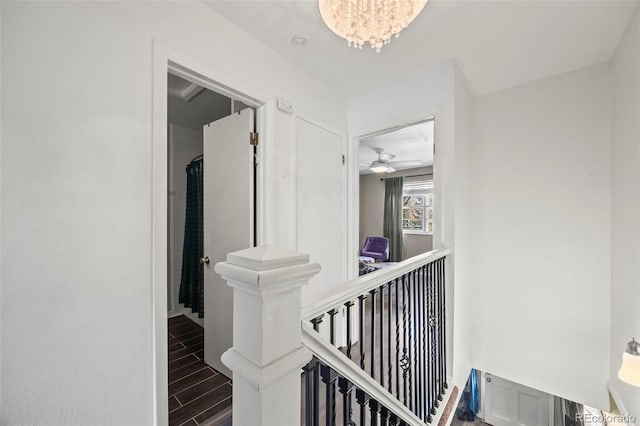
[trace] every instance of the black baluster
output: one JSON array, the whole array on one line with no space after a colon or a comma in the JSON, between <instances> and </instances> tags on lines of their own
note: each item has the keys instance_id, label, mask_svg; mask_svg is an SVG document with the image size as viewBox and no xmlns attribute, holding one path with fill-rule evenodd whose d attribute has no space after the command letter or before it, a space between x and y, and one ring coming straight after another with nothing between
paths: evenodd
<instances>
[{"instance_id":1,"label":"black baluster","mask_svg":"<svg viewBox=\"0 0 640 426\"><path fill-rule=\"evenodd\" d=\"M365 329L364 325L365 317L365 301L367 297L366 295L358 296L359 304L359 336L360 358L360 366L362 370L365 370L365 347L364 349L365 341Z\"/></svg>"},{"instance_id":2,"label":"black baluster","mask_svg":"<svg viewBox=\"0 0 640 426\"><path fill-rule=\"evenodd\" d=\"M379 382L384 389L385 384L384 375L384 313L384 285L379 287L380 295L379 318L380 333L379 340L379 353L380 361L379 359L380 371L380 378Z\"/></svg>"},{"instance_id":3,"label":"black baluster","mask_svg":"<svg viewBox=\"0 0 640 426\"><path fill-rule=\"evenodd\" d=\"M375 399L370 399L369 401L370 417L370 425L373 426L377 426L378 422L378 403Z\"/></svg>"},{"instance_id":4,"label":"black baluster","mask_svg":"<svg viewBox=\"0 0 640 426\"><path fill-rule=\"evenodd\" d=\"M389 417L389 426L397 426L398 422L398 420L397 415L396 415L393 413L391 413Z\"/></svg>"},{"instance_id":5,"label":"black baluster","mask_svg":"<svg viewBox=\"0 0 640 426\"><path fill-rule=\"evenodd\" d=\"M395 321L396 325L395 356L396 366L395 364L396 376L396 398L400 400L400 332L399 309L399 296L400 278L396 278L395 283Z\"/></svg>"},{"instance_id":6,"label":"black baluster","mask_svg":"<svg viewBox=\"0 0 640 426\"><path fill-rule=\"evenodd\" d=\"M335 316L338 312L338 310L337 309L333 309L327 312L327 313L330 317L330 343L335 346Z\"/></svg>"},{"instance_id":7,"label":"black baluster","mask_svg":"<svg viewBox=\"0 0 640 426\"><path fill-rule=\"evenodd\" d=\"M314 331L319 332L319 327L322 322L324 315L325 314L321 314L321 315L315 318L311 319L311 322L313 326Z\"/></svg>"},{"instance_id":8,"label":"black baluster","mask_svg":"<svg viewBox=\"0 0 640 426\"><path fill-rule=\"evenodd\" d=\"M407 298L408 312L407 334L408 352L408 361L407 363L408 367L407 371L408 379L408 408L413 411L413 386L412 379L413 373L412 369L413 359L415 354L412 351L412 327L413 313L412 304L414 297L412 293L412 277L411 273L407 273L407 292L408 300Z\"/></svg>"},{"instance_id":9,"label":"black baluster","mask_svg":"<svg viewBox=\"0 0 640 426\"><path fill-rule=\"evenodd\" d=\"M436 291L437 271L435 262L431 262L430 296L431 314L430 357L431 355L431 386L430 415L436 415L437 387L437 349L436 345L437 323L437 306Z\"/></svg>"},{"instance_id":10,"label":"black baluster","mask_svg":"<svg viewBox=\"0 0 640 426\"><path fill-rule=\"evenodd\" d=\"M320 398L320 363L319 360L313 371L313 389L314 387L313 396L313 426L320 426L319 418L320 406L319 402Z\"/></svg>"},{"instance_id":11,"label":"black baluster","mask_svg":"<svg viewBox=\"0 0 640 426\"><path fill-rule=\"evenodd\" d=\"M369 400L369 396L362 390L356 387L356 400L360 407L359 409L360 413L360 421L359 425L364 426L366 419L366 407Z\"/></svg>"},{"instance_id":12,"label":"black baluster","mask_svg":"<svg viewBox=\"0 0 640 426\"><path fill-rule=\"evenodd\" d=\"M441 278L443 290L442 293L442 339L443 361L443 392L448 388L447 379L447 367L446 344L446 281L445 277L446 265L446 257L442 257L442 274Z\"/></svg>"},{"instance_id":13,"label":"black baluster","mask_svg":"<svg viewBox=\"0 0 640 426\"><path fill-rule=\"evenodd\" d=\"M388 291L387 296L387 360L388 370L387 368L388 376L388 392L392 394L392 348L391 344L392 326L392 294L393 280L387 284Z\"/></svg>"},{"instance_id":14,"label":"black baluster","mask_svg":"<svg viewBox=\"0 0 640 426\"><path fill-rule=\"evenodd\" d=\"M334 426L336 423L336 391L335 386L337 377L337 373L329 367L325 365L321 365L321 372L322 380L325 385L326 394L325 401L325 408L326 426Z\"/></svg>"},{"instance_id":15,"label":"black baluster","mask_svg":"<svg viewBox=\"0 0 640 426\"><path fill-rule=\"evenodd\" d=\"M442 326L442 306L441 302L442 294L442 290L440 287L440 258L434 262L436 262L436 349L436 357L437 361L436 366L436 395L435 406L438 407L442 398L440 392L442 380L442 360L440 339L442 335L441 324Z\"/></svg>"},{"instance_id":16,"label":"black baluster","mask_svg":"<svg viewBox=\"0 0 640 426\"><path fill-rule=\"evenodd\" d=\"M319 361L314 357L307 365L304 369L305 375L305 426L319 426Z\"/></svg>"},{"instance_id":17,"label":"black baluster","mask_svg":"<svg viewBox=\"0 0 640 426\"><path fill-rule=\"evenodd\" d=\"M352 421L352 397L351 397L353 386L349 381L342 377L338 377L338 388L340 392L343 396L343 426L349 426Z\"/></svg>"},{"instance_id":18,"label":"black baluster","mask_svg":"<svg viewBox=\"0 0 640 426\"><path fill-rule=\"evenodd\" d=\"M436 379L435 382L434 407L438 408L440 404L441 398L439 390L441 381L441 372L440 367L441 363L440 350L440 317L441 313L440 294L440 264L439 260L435 260L435 267L436 272L435 279L435 302L436 314L435 341L434 345L436 349L435 354L436 361L435 368Z\"/></svg>"},{"instance_id":19,"label":"black baluster","mask_svg":"<svg viewBox=\"0 0 640 426\"><path fill-rule=\"evenodd\" d=\"M444 379L443 375L444 371L443 367L445 361L443 358L444 353L442 345L443 340L442 340L444 332L443 327L443 312L444 308L443 303L443 295L444 289L442 277L443 269L443 259L438 259L438 305L439 309L438 328L438 356L439 360L438 369L438 374L439 378L438 385L438 400L443 401Z\"/></svg>"},{"instance_id":20,"label":"black baluster","mask_svg":"<svg viewBox=\"0 0 640 426\"><path fill-rule=\"evenodd\" d=\"M389 411L385 406L381 404L380 407L380 422L381 426L388 426Z\"/></svg>"},{"instance_id":21,"label":"black baluster","mask_svg":"<svg viewBox=\"0 0 640 426\"><path fill-rule=\"evenodd\" d=\"M304 373L305 383L304 387L305 391L304 400L305 398L305 426L313 426L313 408L312 404L313 398L313 370L314 366L317 361L314 357L303 369Z\"/></svg>"},{"instance_id":22,"label":"black baluster","mask_svg":"<svg viewBox=\"0 0 640 426\"><path fill-rule=\"evenodd\" d=\"M427 421L431 423L433 407L433 385L434 381L433 368L434 360L432 348L433 349L432 339L434 322L433 313L433 305L432 301L433 291L433 263L428 263L427 290L427 309L428 317L427 340L428 371L428 398L427 411L428 409Z\"/></svg>"},{"instance_id":23,"label":"black baluster","mask_svg":"<svg viewBox=\"0 0 640 426\"><path fill-rule=\"evenodd\" d=\"M403 371L403 403L406 407L407 403L407 371L408 367L407 346L407 335L406 331L407 327L407 319L406 315L407 307L406 301L407 297L406 292L406 282L407 278L405 273L402 278L402 302L403 336L403 355L401 361L401 367Z\"/></svg>"},{"instance_id":24,"label":"black baluster","mask_svg":"<svg viewBox=\"0 0 640 426\"><path fill-rule=\"evenodd\" d=\"M422 373L422 357L421 348L422 336L421 332L422 328L422 314L423 310L422 301L422 289L421 284L422 280L421 273L421 268L416 268L416 313L417 320L416 335L416 348L417 346L416 355L416 381L417 385L416 392L416 415L422 419L422 394L423 390Z\"/></svg>"},{"instance_id":25,"label":"black baluster","mask_svg":"<svg viewBox=\"0 0 640 426\"><path fill-rule=\"evenodd\" d=\"M422 421L426 420L427 402L427 390L428 386L427 369L428 368L427 361L428 358L426 345L427 339L427 323L428 319L427 304L427 267L426 265L421 268L422 280L422 286L421 284L422 291L421 300L423 305L422 310L422 367L422 380L423 384L422 401Z\"/></svg>"},{"instance_id":26,"label":"black baluster","mask_svg":"<svg viewBox=\"0 0 640 426\"><path fill-rule=\"evenodd\" d=\"M417 278L416 270L414 269L411 273L413 279L411 284L413 295L413 325L414 335L411 343L413 346L413 352L411 376L415 376L413 390L412 388L413 396L413 410L414 414L418 415L418 376L418 359L419 361L418 352L419 347L418 343L419 339L418 334L419 326L418 319L420 316L420 312L418 309L418 286L416 282Z\"/></svg>"},{"instance_id":27,"label":"black baluster","mask_svg":"<svg viewBox=\"0 0 640 426\"><path fill-rule=\"evenodd\" d=\"M370 373L371 377L375 380L375 348L376 350L375 343L375 323L376 301L376 297L377 289L373 289L370 291L371 297L371 332L370 336L371 348L370 352L371 356L370 365L371 370Z\"/></svg>"},{"instance_id":28,"label":"black baluster","mask_svg":"<svg viewBox=\"0 0 640 426\"><path fill-rule=\"evenodd\" d=\"M347 355L349 359L351 359L352 343L352 338L351 334L352 332L351 327L352 329L351 318L351 308L355 302L349 301L344 304L346 307L346 317L347 315L346 323L347 351Z\"/></svg>"}]
</instances>

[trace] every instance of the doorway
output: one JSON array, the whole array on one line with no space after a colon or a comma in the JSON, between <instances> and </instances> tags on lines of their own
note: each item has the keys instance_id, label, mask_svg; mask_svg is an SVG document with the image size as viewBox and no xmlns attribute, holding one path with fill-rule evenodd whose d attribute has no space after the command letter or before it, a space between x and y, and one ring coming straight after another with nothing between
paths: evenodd
<instances>
[{"instance_id":1,"label":"doorway","mask_svg":"<svg viewBox=\"0 0 640 426\"><path fill-rule=\"evenodd\" d=\"M434 151L435 119L431 117L363 135L356 139L359 172L358 177L359 208L356 217L359 254L358 275L363 275L432 250L434 246L433 237L436 224L434 186Z\"/></svg>"},{"instance_id":2,"label":"doorway","mask_svg":"<svg viewBox=\"0 0 640 426\"><path fill-rule=\"evenodd\" d=\"M221 380L232 375L220 361L220 355L232 345L232 295L225 301L226 284L214 271L215 263L225 260L227 253L247 248L262 240L262 198L265 167L258 159L264 154L263 146L250 146L251 132L261 133L263 142L267 133L267 108L272 108L271 98L248 85L216 70L159 42L154 42L153 111L153 243L152 247L153 313L153 355L154 423L161 425L174 424L182 418L187 422L215 411L205 407L203 412L204 395L221 409L227 405L230 412L230 400L220 399L224 390L230 393L230 383ZM185 164L172 167L186 174L186 167L198 157L197 149L170 148L170 139L186 136L169 119L170 106L179 96L198 104L208 97L228 100L220 117L211 116L213 109L209 109L204 120L209 125L201 127L201 141L203 181L203 217L214 225L203 223L202 262L204 316L181 303L179 291L174 287L176 275L181 278L181 261L176 267L176 230L170 231L181 219L169 213L178 197L171 201L170 163L180 157ZM168 320L169 314L176 318L176 327L195 326L195 339L184 344L185 348L199 343L203 349L192 355L214 372L217 378L215 384L211 379L214 375L205 372L197 388L184 382L172 387L172 391L183 392L184 401L169 399L169 384L175 382L176 374L169 374L169 358L170 340L176 337L169 332ZM242 235L235 238L213 232L207 237L206 228L213 226L219 233L223 221L227 232L240 229ZM180 417L170 422L169 411L181 410ZM182 84L179 90L171 90L169 79ZM208 249L205 240L223 241ZM238 164L233 162L236 147L240 151ZM171 356L171 362L184 357L180 354ZM233 221L223 212L234 211ZM215 317L218 328L208 325ZM207 197L216 202L207 208ZM218 212L214 215L204 213L204 209ZM189 381L199 378L188 373ZM209 422L223 420L214 416ZM243 205L236 204L241 199Z\"/></svg>"},{"instance_id":3,"label":"doorway","mask_svg":"<svg viewBox=\"0 0 640 426\"><path fill-rule=\"evenodd\" d=\"M168 410L169 424L180 424L191 420L199 423L225 420L230 415L231 399L231 372L221 362L221 354L232 346L233 292L213 270L215 263L224 261L227 253L253 246L255 241L255 146L250 143L250 135L255 133L255 110L238 100L206 88L188 79L169 72L167 77L168 169L167 285L168 341Z\"/></svg>"}]
</instances>

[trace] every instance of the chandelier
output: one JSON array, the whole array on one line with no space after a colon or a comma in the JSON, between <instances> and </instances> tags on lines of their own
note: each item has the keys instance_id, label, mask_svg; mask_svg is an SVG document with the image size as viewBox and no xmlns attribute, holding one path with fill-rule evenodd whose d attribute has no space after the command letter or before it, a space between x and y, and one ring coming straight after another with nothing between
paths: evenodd
<instances>
[{"instance_id":1,"label":"chandelier","mask_svg":"<svg viewBox=\"0 0 640 426\"><path fill-rule=\"evenodd\" d=\"M334 33L347 40L349 46L360 48L367 42L379 53L383 46L389 43L392 36L399 37L400 31L408 26L424 7L428 0L319 0L320 13L324 22Z\"/></svg>"}]
</instances>

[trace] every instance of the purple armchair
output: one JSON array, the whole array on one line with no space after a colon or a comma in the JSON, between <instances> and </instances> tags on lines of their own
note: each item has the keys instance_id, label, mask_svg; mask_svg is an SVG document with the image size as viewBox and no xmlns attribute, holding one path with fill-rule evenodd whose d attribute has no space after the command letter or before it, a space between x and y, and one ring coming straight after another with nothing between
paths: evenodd
<instances>
[{"instance_id":1,"label":"purple armchair","mask_svg":"<svg viewBox=\"0 0 640 426\"><path fill-rule=\"evenodd\" d=\"M379 260L384 261L388 260L389 256L389 239L385 237L367 237L361 250L360 255L370 257Z\"/></svg>"}]
</instances>

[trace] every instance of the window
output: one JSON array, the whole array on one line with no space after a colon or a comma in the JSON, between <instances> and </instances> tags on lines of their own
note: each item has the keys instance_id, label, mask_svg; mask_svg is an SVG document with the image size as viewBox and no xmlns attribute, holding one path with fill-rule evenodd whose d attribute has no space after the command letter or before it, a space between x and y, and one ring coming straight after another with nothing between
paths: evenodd
<instances>
[{"instance_id":1,"label":"window","mask_svg":"<svg viewBox=\"0 0 640 426\"><path fill-rule=\"evenodd\" d=\"M433 211L434 205L433 180L428 181L415 181L405 182L404 186L403 205L403 229L405 233L429 234L433 234Z\"/></svg>"}]
</instances>

